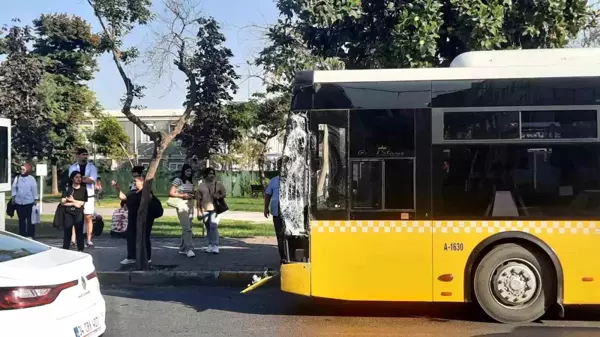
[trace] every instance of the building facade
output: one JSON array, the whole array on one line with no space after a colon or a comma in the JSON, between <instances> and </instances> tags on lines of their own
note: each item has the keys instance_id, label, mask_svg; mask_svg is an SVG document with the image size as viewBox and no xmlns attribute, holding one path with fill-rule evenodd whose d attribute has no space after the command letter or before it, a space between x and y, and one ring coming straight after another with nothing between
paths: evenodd
<instances>
[{"instance_id":1,"label":"building facade","mask_svg":"<svg viewBox=\"0 0 600 337\"><path fill-rule=\"evenodd\" d=\"M132 152L133 158L140 165L147 167L150 162L153 150L153 144L149 137L146 135L119 110L105 110L104 113L116 118L129 136L131 140L130 148ZM146 109L142 110L132 110L133 113L148 125L152 129L169 133L173 130L178 119L183 113L185 109ZM186 150L177 142L173 142L166 151L164 157L164 165L170 170L179 170L187 161ZM283 148L283 137L274 137L267 145L267 152L266 156L267 162L272 162L281 155ZM92 120L82 125L82 129L90 131L94 129L96 121ZM111 160L111 169L118 169L121 165L129 166L129 163L117 163ZM94 153L94 160L103 160L110 159ZM219 164L206 161L202 165L213 165L215 168L220 169ZM235 167L232 169L241 170L252 170L256 167ZM222 150L227 151L228 147L224 145ZM92 148L94 144L89 144Z\"/></svg>"}]
</instances>

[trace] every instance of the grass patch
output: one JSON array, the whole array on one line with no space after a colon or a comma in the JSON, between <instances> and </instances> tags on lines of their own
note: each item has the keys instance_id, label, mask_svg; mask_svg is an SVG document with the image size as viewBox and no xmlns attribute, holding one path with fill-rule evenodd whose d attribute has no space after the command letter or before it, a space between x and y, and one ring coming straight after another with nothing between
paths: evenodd
<instances>
[{"instance_id":1,"label":"grass patch","mask_svg":"<svg viewBox=\"0 0 600 337\"><path fill-rule=\"evenodd\" d=\"M247 221L227 220L222 220L219 226L219 236L235 238L262 236L274 236L274 232L273 225L268 223L256 223ZM179 237L181 234L181 227L177 217L164 216L155 221L152 232L152 237ZM36 226L36 236L48 238L49 237L61 238L63 233L52 227L53 215L42 215L42 223ZM6 230L14 233L18 233L18 219L14 219L6 218ZM203 224L199 221L194 219L193 233L198 236L202 235ZM108 236L110 231L110 220L105 220L105 226L103 235Z\"/></svg>"},{"instance_id":2,"label":"grass patch","mask_svg":"<svg viewBox=\"0 0 600 337\"><path fill-rule=\"evenodd\" d=\"M262 212L264 203L263 198L236 197L226 198L226 200L229 206L230 210L235 211ZM120 200L115 196L109 195L100 200L96 200L96 207L107 208L120 208ZM59 202L61 196L44 195L44 202ZM169 207L166 205L167 195L156 195L162 202L164 207Z\"/></svg>"}]
</instances>

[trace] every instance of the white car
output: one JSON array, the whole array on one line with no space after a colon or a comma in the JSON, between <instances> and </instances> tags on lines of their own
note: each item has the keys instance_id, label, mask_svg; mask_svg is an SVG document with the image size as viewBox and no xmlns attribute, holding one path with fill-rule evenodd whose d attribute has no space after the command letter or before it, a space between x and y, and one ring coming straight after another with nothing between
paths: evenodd
<instances>
[{"instance_id":1,"label":"white car","mask_svg":"<svg viewBox=\"0 0 600 337\"><path fill-rule=\"evenodd\" d=\"M55 248L0 230L0 335L10 337L46 336L59 337L67 336L82 337L100 337L106 330L105 320L106 308L92 258L89 254Z\"/></svg>"}]
</instances>

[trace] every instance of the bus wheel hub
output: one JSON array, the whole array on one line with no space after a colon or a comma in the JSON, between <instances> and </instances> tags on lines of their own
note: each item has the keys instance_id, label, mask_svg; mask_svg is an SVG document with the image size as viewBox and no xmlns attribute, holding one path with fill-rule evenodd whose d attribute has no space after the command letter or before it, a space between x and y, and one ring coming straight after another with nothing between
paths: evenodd
<instances>
[{"instance_id":1,"label":"bus wheel hub","mask_svg":"<svg viewBox=\"0 0 600 337\"><path fill-rule=\"evenodd\" d=\"M525 264L514 262L508 262L498 267L494 273L492 289L496 299L502 304L509 306L523 305L532 299L537 294L538 284L535 271Z\"/></svg>"}]
</instances>

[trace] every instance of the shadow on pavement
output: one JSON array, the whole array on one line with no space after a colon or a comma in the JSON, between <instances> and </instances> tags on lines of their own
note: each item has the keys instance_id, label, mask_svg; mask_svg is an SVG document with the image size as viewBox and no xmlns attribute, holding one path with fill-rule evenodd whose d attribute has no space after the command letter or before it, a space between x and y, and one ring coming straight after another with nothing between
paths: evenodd
<instances>
[{"instance_id":1,"label":"shadow on pavement","mask_svg":"<svg viewBox=\"0 0 600 337\"><path fill-rule=\"evenodd\" d=\"M441 323L456 321L482 322L492 325L498 324L487 317L476 305L462 303L454 304L440 303L436 304L420 303L393 303L349 302L299 297L281 292L278 288L278 280L273 283L246 294L240 294L241 288L225 287L196 287L174 288L168 287L156 288L136 287L123 289L107 287L102 290L105 295L150 301L177 302L201 312L212 310L258 315L301 316L363 317L404 318L425 318L432 322ZM531 327L517 328L508 334L482 335L487 337L530 336L534 333L549 337L558 336L600 336L600 329L561 329L553 327L556 331L549 335L539 321ZM571 309L567 308L565 321L600 321L599 307L579 307ZM543 320L561 320L555 315L548 315ZM556 334L562 330L564 334Z\"/></svg>"},{"instance_id":2,"label":"shadow on pavement","mask_svg":"<svg viewBox=\"0 0 600 337\"><path fill-rule=\"evenodd\" d=\"M433 321L440 323L458 320L484 322L490 322L475 306L464 304L444 304L400 303L344 302L300 297L283 293L275 285L270 285L247 294L238 294L242 289L227 287L199 287L177 288L164 287L160 288L133 287L124 289L112 287L102 288L105 295L148 301L159 301L180 303L201 312L208 310L215 310L248 314L264 315L323 316L348 317L390 317L421 318L425 317Z\"/></svg>"},{"instance_id":3,"label":"shadow on pavement","mask_svg":"<svg viewBox=\"0 0 600 337\"><path fill-rule=\"evenodd\" d=\"M543 326L545 327L518 327L507 333L496 333L473 336L474 337L591 337L600 336L600 328L574 327Z\"/></svg>"}]
</instances>

